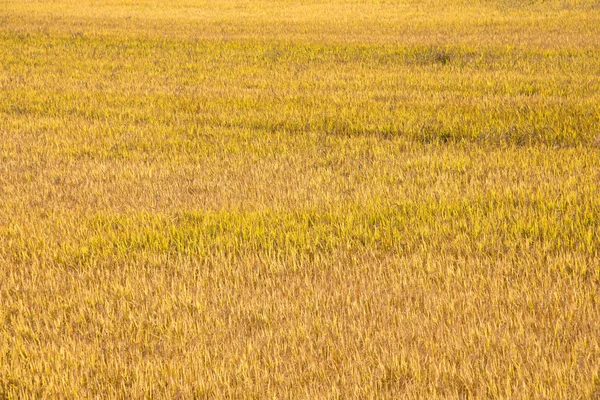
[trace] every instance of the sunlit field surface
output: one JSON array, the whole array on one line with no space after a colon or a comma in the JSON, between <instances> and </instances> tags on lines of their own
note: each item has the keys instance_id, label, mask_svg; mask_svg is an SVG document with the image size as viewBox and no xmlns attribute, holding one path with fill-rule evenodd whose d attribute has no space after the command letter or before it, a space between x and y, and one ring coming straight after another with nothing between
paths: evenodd
<instances>
[{"instance_id":1,"label":"sunlit field surface","mask_svg":"<svg viewBox=\"0 0 600 400\"><path fill-rule=\"evenodd\" d=\"M600 397L600 3L596 1L263 1L1 0L0 5L0 398L341 398L513 398L592 399Z\"/></svg>"}]
</instances>

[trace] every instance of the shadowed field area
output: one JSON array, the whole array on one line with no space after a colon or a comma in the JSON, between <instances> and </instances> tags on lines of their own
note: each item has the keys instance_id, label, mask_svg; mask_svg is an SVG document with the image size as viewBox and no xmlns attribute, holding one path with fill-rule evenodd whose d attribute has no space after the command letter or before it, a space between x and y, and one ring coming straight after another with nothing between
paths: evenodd
<instances>
[{"instance_id":1,"label":"shadowed field area","mask_svg":"<svg viewBox=\"0 0 600 400\"><path fill-rule=\"evenodd\" d=\"M0 398L534 398L590 399L600 397L600 2L594 1L254 1L26 1L0 1Z\"/></svg>"}]
</instances>

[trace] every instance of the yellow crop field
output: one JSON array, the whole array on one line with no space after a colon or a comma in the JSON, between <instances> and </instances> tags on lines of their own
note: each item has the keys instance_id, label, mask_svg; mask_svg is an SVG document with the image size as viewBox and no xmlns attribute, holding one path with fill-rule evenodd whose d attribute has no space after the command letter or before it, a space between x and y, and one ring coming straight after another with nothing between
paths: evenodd
<instances>
[{"instance_id":1,"label":"yellow crop field","mask_svg":"<svg viewBox=\"0 0 600 400\"><path fill-rule=\"evenodd\" d=\"M600 399L600 2L596 0L334 0L312 1L272 0L0 0L0 399L53 398L413 399L491 398Z\"/></svg>"}]
</instances>

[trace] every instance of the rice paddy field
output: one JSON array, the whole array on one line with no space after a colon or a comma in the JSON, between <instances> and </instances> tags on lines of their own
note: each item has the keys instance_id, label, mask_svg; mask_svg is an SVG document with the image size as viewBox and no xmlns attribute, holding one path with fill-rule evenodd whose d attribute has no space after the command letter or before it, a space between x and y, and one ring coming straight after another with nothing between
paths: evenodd
<instances>
[{"instance_id":1,"label":"rice paddy field","mask_svg":"<svg viewBox=\"0 0 600 400\"><path fill-rule=\"evenodd\" d=\"M521 398L554 399L600 399L600 2L580 0L381 1L201 0L0 0L0 399L52 398L413 399Z\"/></svg>"}]
</instances>

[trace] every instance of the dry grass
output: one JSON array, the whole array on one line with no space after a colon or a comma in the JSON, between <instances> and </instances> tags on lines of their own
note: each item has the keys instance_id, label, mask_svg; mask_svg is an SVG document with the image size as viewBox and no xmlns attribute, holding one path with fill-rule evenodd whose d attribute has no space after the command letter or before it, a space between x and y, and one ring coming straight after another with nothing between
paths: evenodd
<instances>
[{"instance_id":1,"label":"dry grass","mask_svg":"<svg viewBox=\"0 0 600 400\"><path fill-rule=\"evenodd\" d=\"M596 1L406 1L400 2L182 1L0 2L0 398L598 398L600 394L600 78L600 7Z\"/></svg>"}]
</instances>

